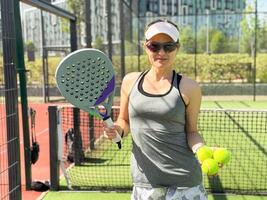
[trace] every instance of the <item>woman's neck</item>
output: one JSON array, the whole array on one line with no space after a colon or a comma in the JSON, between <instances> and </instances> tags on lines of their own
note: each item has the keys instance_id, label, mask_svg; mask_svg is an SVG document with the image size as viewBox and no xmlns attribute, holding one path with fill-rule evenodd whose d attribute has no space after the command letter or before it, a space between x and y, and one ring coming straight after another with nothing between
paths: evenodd
<instances>
[{"instance_id":1,"label":"woman's neck","mask_svg":"<svg viewBox=\"0 0 267 200\"><path fill-rule=\"evenodd\" d=\"M171 80L172 78L173 73L173 69L159 69L151 67L151 68L147 74L146 76L151 80L158 81L166 79Z\"/></svg>"}]
</instances>

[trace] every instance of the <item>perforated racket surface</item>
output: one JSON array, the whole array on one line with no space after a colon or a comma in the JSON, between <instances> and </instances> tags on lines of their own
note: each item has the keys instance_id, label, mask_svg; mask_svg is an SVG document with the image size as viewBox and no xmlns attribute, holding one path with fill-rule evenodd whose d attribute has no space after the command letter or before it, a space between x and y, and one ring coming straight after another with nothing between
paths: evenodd
<instances>
[{"instance_id":1,"label":"perforated racket surface","mask_svg":"<svg viewBox=\"0 0 267 200\"><path fill-rule=\"evenodd\" d=\"M115 77L113 68L112 63L106 55L102 52L98 50L94 49L82 49L74 52L70 54L61 61L57 69L56 74L56 81L59 89L61 93L69 102L75 106L101 118L105 120L109 127L113 125L109 118L112 107L114 93L115 87ZM104 107L104 111L99 109L99 105L102 105ZM121 139L119 135L115 141L116 142Z\"/></svg>"}]
</instances>

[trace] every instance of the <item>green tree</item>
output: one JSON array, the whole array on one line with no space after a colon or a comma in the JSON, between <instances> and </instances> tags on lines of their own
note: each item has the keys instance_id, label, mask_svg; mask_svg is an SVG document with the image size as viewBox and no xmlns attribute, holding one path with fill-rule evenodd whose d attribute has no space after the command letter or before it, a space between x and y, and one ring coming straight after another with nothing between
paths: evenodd
<instances>
[{"instance_id":1,"label":"green tree","mask_svg":"<svg viewBox=\"0 0 267 200\"><path fill-rule=\"evenodd\" d=\"M220 31L214 29L214 30L211 31L212 33L210 37L211 37L210 44L210 51L213 53L221 53L225 52L226 48L225 48L227 43L225 35Z\"/></svg>"},{"instance_id":2,"label":"green tree","mask_svg":"<svg viewBox=\"0 0 267 200\"><path fill-rule=\"evenodd\" d=\"M93 48L98 49L102 51L106 50L105 49L102 38L99 36L97 36L93 44Z\"/></svg>"},{"instance_id":3,"label":"green tree","mask_svg":"<svg viewBox=\"0 0 267 200\"><path fill-rule=\"evenodd\" d=\"M240 49L242 53L247 53L251 55L252 53L252 49L254 44L255 30L255 25L256 27L255 20L255 15L244 14L243 17L242 21L240 23L242 35L241 38L241 44ZM253 9L250 4L246 9L245 12L253 12Z\"/></svg>"},{"instance_id":4,"label":"green tree","mask_svg":"<svg viewBox=\"0 0 267 200\"><path fill-rule=\"evenodd\" d=\"M194 53L195 51L195 46L194 33L191 27L186 27L182 29L180 33L180 38L181 48L183 52L188 53Z\"/></svg>"},{"instance_id":5,"label":"green tree","mask_svg":"<svg viewBox=\"0 0 267 200\"><path fill-rule=\"evenodd\" d=\"M241 22L242 37L241 40L241 52L245 53L249 53L250 55L253 53L252 51L255 45L255 35L257 38L257 50L258 52L267 50L267 33L266 18L264 19L257 18L257 22L255 19L255 15L254 13L249 15L248 14L244 16L242 21ZM253 12L253 8L249 5L246 9L246 12Z\"/></svg>"},{"instance_id":6,"label":"green tree","mask_svg":"<svg viewBox=\"0 0 267 200\"><path fill-rule=\"evenodd\" d=\"M204 27L201 27L197 34L197 51L198 53L202 53L206 52L206 43L207 33L205 25Z\"/></svg>"},{"instance_id":7,"label":"green tree","mask_svg":"<svg viewBox=\"0 0 267 200\"><path fill-rule=\"evenodd\" d=\"M126 55L136 55L137 53L137 47L135 43L133 41L132 43L127 40L125 40L125 51Z\"/></svg>"},{"instance_id":8,"label":"green tree","mask_svg":"<svg viewBox=\"0 0 267 200\"><path fill-rule=\"evenodd\" d=\"M25 48L26 46L26 51L35 51L35 46L33 42L32 41L28 41L27 43L26 41Z\"/></svg>"},{"instance_id":9,"label":"green tree","mask_svg":"<svg viewBox=\"0 0 267 200\"><path fill-rule=\"evenodd\" d=\"M61 29L61 31L65 33L69 33L70 31L70 29L69 20L64 18L60 17Z\"/></svg>"},{"instance_id":10,"label":"green tree","mask_svg":"<svg viewBox=\"0 0 267 200\"><path fill-rule=\"evenodd\" d=\"M26 46L27 56L29 61L35 61L35 51L36 49L34 43L32 41L28 41L27 43L26 41L25 48Z\"/></svg>"},{"instance_id":11,"label":"green tree","mask_svg":"<svg viewBox=\"0 0 267 200\"><path fill-rule=\"evenodd\" d=\"M267 25L266 20L267 22L267 16L264 20L263 18L264 22L260 28L258 30L258 35L257 33L258 39L258 47L260 52L267 52Z\"/></svg>"},{"instance_id":12,"label":"green tree","mask_svg":"<svg viewBox=\"0 0 267 200\"><path fill-rule=\"evenodd\" d=\"M239 53L239 37L237 36L233 36L235 37L227 38L226 37L226 42L225 46L226 50L225 52L230 53Z\"/></svg>"}]
</instances>

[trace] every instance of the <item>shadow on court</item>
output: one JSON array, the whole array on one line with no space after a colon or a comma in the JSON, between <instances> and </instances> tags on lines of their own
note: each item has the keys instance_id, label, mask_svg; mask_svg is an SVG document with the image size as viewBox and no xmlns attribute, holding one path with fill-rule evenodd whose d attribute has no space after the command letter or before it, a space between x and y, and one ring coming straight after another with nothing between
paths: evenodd
<instances>
[{"instance_id":1,"label":"shadow on court","mask_svg":"<svg viewBox=\"0 0 267 200\"><path fill-rule=\"evenodd\" d=\"M218 195L218 193L220 193L224 190L220 179L219 176L213 176L208 178L209 182L209 186L210 186L212 195L214 200L227 200L227 196L222 194L223 195Z\"/></svg>"},{"instance_id":2,"label":"shadow on court","mask_svg":"<svg viewBox=\"0 0 267 200\"><path fill-rule=\"evenodd\" d=\"M250 134L236 119L227 112L225 112L226 116L230 117L229 118L235 126L243 132L247 138L249 138L252 143L257 147L260 152L261 152L266 156L267 156L267 152L264 146L263 146L251 135ZM220 109L224 109L223 108L219 103L220 102L215 101L215 103Z\"/></svg>"}]
</instances>

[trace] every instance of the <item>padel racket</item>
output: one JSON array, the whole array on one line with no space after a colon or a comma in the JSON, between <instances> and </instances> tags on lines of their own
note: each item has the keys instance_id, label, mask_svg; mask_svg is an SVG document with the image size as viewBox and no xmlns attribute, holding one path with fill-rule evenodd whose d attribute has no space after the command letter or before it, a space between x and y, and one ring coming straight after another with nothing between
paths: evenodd
<instances>
[{"instance_id":1,"label":"padel racket","mask_svg":"<svg viewBox=\"0 0 267 200\"><path fill-rule=\"evenodd\" d=\"M113 68L112 63L108 57L102 52L96 49L86 48L71 53L62 60L59 64L56 71L56 80L58 88L61 93L66 99L68 101L75 106L83 110L104 120L108 127L113 127L113 122L110 116L113 101L115 86L115 77ZM121 147L121 136L117 133L116 137L112 140L118 144L119 150Z\"/></svg>"}]
</instances>

